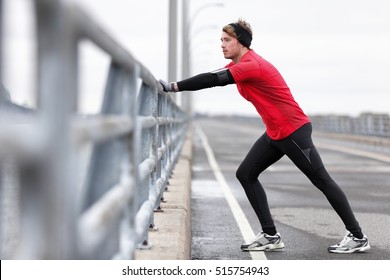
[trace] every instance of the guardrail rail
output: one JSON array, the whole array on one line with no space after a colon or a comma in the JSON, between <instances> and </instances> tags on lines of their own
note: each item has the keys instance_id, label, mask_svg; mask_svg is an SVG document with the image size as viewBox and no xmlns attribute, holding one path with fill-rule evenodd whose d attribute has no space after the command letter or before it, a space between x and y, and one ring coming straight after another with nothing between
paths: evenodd
<instances>
[{"instance_id":1,"label":"guardrail rail","mask_svg":"<svg viewBox=\"0 0 390 280\"><path fill-rule=\"evenodd\" d=\"M318 115L310 116L314 126L318 129L324 131L338 133L351 134L372 136L390 138L390 118L389 114L383 113L363 113L356 117L335 115Z\"/></svg>"}]
</instances>

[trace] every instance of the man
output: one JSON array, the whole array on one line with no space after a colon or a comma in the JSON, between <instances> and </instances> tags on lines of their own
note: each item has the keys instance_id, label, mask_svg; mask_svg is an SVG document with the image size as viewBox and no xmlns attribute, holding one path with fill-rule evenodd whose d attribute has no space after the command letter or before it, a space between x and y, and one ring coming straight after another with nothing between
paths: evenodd
<instances>
[{"instance_id":1,"label":"man","mask_svg":"<svg viewBox=\"0 0 390 280\"><path fill-rule=\"evenodd\" d=\"M255 143L239 167L236 174L260 222L262 230L251 243L242 245L241 250L275 250L285 248L280 234L277 231L269 209L266 194L258 179L259 174L286 154L292 161L326 197L346 226L347 234L341 242L328 248L328 252L339 253L346 253L361 252L371 249L367 237L363 234L344 193L328 174L314 145L311 138L312 128L310 120L305 114L294 99L289 88L281 75L275 67L256 53L250 48L252 37L252 31L250 25L240 18L237 22L226 25L223 29L221 40L224 57L233 60L224 68L213 72L200 74L182 81L169 83L159 80L166 92L191 91L230 84L236 84L238 90L243 97L254 105L266 126L266 131Z\"/></svg>"}]
</instances>

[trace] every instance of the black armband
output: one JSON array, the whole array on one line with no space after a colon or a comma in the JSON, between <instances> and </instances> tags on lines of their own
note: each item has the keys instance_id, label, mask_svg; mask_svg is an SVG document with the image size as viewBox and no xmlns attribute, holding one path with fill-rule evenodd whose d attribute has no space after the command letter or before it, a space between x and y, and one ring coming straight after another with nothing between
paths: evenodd
<instances>
[{"instance_id":1,"label":"black armband","mask_svg":"<svg viewBox=\"0 0 390 280\"><path fill-rule=\"evenodd\" d=\"M200 74L184 80L177 82L178 87L179 91L194 91L202 89L207 88L218 86L224 86L230 84L234 84L235 82L229 70L225 68L219 70L207 73Z\"/></svg>"},{"instance_id":2,"label":"black armband","mask_svg":"<svg viewBox=\"0 0 390 280\"><path fill-rule=\"evenodd\" d=\"M221 84L219 85L227 85L229 81L229 76L227 75L231 73L230 72L229 69L224 68L211 72L211 73L216 75L219 83Z\"/></svg>"}]
</instances>

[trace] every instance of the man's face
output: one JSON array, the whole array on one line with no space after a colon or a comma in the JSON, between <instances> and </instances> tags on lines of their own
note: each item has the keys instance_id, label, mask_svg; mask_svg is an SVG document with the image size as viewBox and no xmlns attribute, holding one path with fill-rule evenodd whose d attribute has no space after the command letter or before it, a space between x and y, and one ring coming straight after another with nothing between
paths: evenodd
<instances>
[{"instance_id":1,"label":"man's face","mask_svg":"<svg viewBox=\"0 0 390 280\"><path fill-rule=\"evenodd\" d=\"M221 41L221 47L225 58L228 59L233 59L239 55L240 47L241 44L239 42L236 38L229 36L226 32L222 32Z\"/></svg>"}]
</instances>

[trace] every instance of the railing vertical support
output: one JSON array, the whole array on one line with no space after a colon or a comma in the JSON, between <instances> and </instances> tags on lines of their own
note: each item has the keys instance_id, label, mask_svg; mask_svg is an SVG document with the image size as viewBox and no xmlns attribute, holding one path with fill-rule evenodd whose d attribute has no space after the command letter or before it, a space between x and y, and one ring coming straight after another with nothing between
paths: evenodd
<instances>
[{"instance_id":1,"label":"railing vertical support","mask_svg":"<svg viewBox=\"0 0 390 280\"><path fill-rule=\"evenodd\" d=\"M138 161L137 154L138 144L136 140L136 133L138 130L136 122L137 115L137 104L136 100L137 84L137 78L139 75L139 67L135 64L127 79L125 79L125 86L122 95L123 102L122 105L122 114L128 116L133 120L135 127L133 133L123 139L126 151L123 156L122 163L122 172L120 182L125 185L128 185L130 194L129 198L124 208L122 223L120 229L120 235L119 254L121 259L134 259L134 253L137 246L137 242L135 226L135 219L137 210L135 200L136 202L136 189L138 182L138 178L137 169Z\"/></svg>"},{"instance_id":2,"label":"railing vertical support","mask_svg":"<svg viewBox=\"0 0 390 280\"><path fill-rule=\"evenodd\" d=\"M146 159L152 159L153 163L153 166L149 166L149 175L140 182L138 206L140 209L144 203L150 199L151 193L156 182L157 176L156 172L157 154L156 149L157 125L155 121L151 124L141 124L146 127L141 127L139 132L142 136L141 151L141 156L140 160L142 161ZM156 91L144 83L142 83L138 100L139 105L138 113L141 117L140 121L142 122L142 117L151 117L156 121L157 113L157 106L158 96ZM148 239L148 229L143 229L142 240L139 241L139 249L148 249L151 245ZM149 221L149 225L153 224L153 213Z\"/></svg>"},{"instance_id":3,"label":"railing vertical support","mask_svg":"<svg viewBox=\"0 0 390 280\"><path fill-rule=\"evenodd\" d=\"M63 9L62 2L58 1L36 0L38 40L38 67L37 71L38 77L38 105L44 132L47 138L51 140L47 142L47 152L44 165L46 169L44 178L37 191L43 195L37 203L40 212L36 213L37 222L36 227L37 241L40 245L41 250L33 258L44 259L66 259L74 257L77 245L75 233L76 221L75 205L72 194L74 186L71 165L72 157L70 143L70 129L69 124L70 116L75 113L77 106L78 73L77 68L78 53L77 48L77 36L73 24L66 24L70 16L67 9ZM22 188L22 192L32 192L27 190Z\"/></svg>"},{"instance_id":4,"label":"railing vertical support","mask_svg":"<svg viewBox=\"0 0 390 280\"><path fill-rule=\"evenodd\" d=\"M120 167L121 157L125 148L124 145L120 139L113 139L113 140L97 143L93 149L89 170L87 176L87 180L85 190L83 211L89 207L110 188L119 182ZM123 69L114 63L111 63L108 76L101 112L102 115L120 115L122 112L123 97L119 93L124 90L124 83L127 76Z\"/></svg>"}]
</instances>

